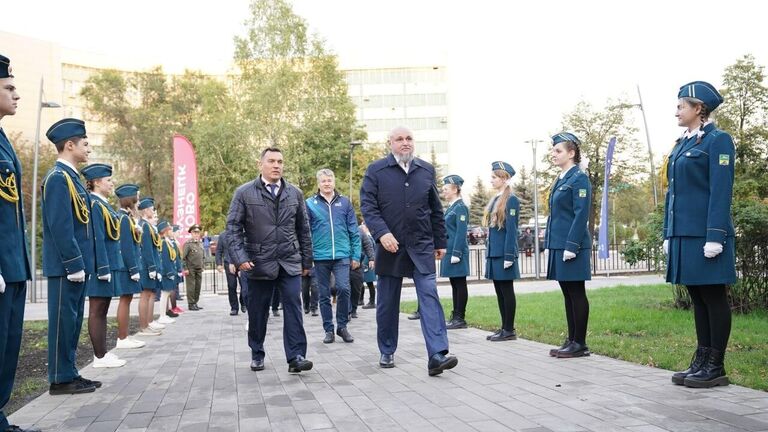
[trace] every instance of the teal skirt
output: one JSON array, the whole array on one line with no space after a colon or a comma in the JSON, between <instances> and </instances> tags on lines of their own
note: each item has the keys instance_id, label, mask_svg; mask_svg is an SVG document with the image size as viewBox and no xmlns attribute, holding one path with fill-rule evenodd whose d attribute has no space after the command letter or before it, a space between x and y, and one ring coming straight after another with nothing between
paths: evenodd
<instances>
[{"instance_id":1,"label":"teal skirt","mask_svg":"<svg viewBox=\"0 0 768 432\"><path fill-rule=\"evenodd\" d=\"M87 280L87 297L114 297L119 295L118 292L119 283L118 276L118 272L112 270L111 275L111 279L109 282L98 279L96 275L91 275L93 276Z\"/></svg>"},{"instance_id":2,"label":"teal skirt","mask_svg":"<svg viewBox=\"0 0 768 432\"><path fill-rule=\"evenodd\" d=\"M591 280L591 249L582 249L578 251L575 258L564 262L563 259L564 249L548 249L547 279L559 281L584 281Z\"/></svg>"},{"instance_id":3,"label":"teal skirt","mask_svg":"<svg viewBox=\"0 0 768 432\"><path fill-rule=\"evenodd\" d=\"M520 278L520 274L518 260L515 260L513 265L506 269L504 269L504 257L494 257L492 258L486 258L485 278L491 280L515 280Z\"/></svg>"},{"instance_id":4,"label":"teal skirt","mask_svg":"<svg viewBox=\"0 0 768 432\"><path fill-rule=\"evenodd\" d=\"M141 292L141 284L137 281L133 281L130 277L129 272L125 271L117 271L118 286L118 290L117 294L120 296L125 295L131 295L136 294Z\"/></svg>"},{"instance_id":5,"label":"teal skirt","mask_svg":"<svg viewBox=\"0 0 768 432\"><path fill-rule=\"evenodd\" d=\"M725 250L714 258L705 258L703 250L706 241L706 237L670 237L667 261L667 268L666 281L673 284L690 285L732 284L736 281L735 260L735 242L733 237L727 237L723 246Z\"/></svg>"}]
</instances>

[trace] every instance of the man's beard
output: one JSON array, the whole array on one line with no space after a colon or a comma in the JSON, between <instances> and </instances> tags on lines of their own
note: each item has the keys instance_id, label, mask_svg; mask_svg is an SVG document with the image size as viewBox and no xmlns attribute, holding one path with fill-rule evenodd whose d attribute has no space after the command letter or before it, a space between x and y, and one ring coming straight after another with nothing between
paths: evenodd
<instances>
[{"instance_id":1,"label":"man's beard","mask_svg":"<svg viewBox=\"0 0 768 432\"><path fill-rule=\"evenodd\" d=\"M401 163L409 163L414 159L414 155L413 151L408 153L403 153L399 155L399 159Z\"/></svg>"}]
</instances>

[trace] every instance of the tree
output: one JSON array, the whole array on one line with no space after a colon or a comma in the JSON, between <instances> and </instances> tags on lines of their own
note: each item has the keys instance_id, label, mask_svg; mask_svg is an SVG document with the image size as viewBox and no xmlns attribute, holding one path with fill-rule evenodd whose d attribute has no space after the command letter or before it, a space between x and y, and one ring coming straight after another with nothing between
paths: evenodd
<instances>
[{"instance_id":1,"label":"tree","mask_svg":"<svg viewBox=\"0 0 768 432\"><path fill-rule=\"evenodd\" d=\"M491 193L486 188L480 177L477 177L473 192L470 198L470 215L469 225L481 225L485 209L491 197Z\"/></svg>"},{"instance_id":2,"label":"tree","mask_svg":"<svg viewBox=\"0 0 768 432\"><path fill-rule=\"evenodd\" d=\"M433 144L430 151L430 162L433 166L435 171L435 184L438 185L438 190L442 183L442 179L445 177L442 171L442 167L437 160L437 155ZM440 200L444 208L448 204L441 192L440 196Z\"/></svg>"},{"instance_id":3,"label":"tree","mask_svg":"<svg viewBox=\"0 0 768 432\"><path fill-rule=\"evenodd\" d=\"M513 187L513 191L520 203L520 209L519 218L520 224L527 224L530 219L534 217L533 194L533 182L531 176L526 169L524 165L517 174L518 180Z\"/></svg>"}]
</instances>

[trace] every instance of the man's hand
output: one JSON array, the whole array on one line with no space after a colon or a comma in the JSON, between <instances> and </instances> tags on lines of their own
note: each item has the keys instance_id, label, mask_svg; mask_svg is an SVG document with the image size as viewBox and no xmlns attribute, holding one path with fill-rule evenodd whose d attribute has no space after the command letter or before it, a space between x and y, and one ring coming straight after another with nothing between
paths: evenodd
<instances>
[{"instance_id":1,"label":"man's hand","mask_svg":"<svg viewBox=\"0 0 768 432\"><path fill-rule=\"evenodd\" d=\"M81 283L85 281L86 273L82 270L72 274L69 274L66 276L69 281L73 282L77 282Z\"/></svg>"},{"instance_id":2,"label":"man's hand","mask_svg":"<svg viewBox=\"0 0 768 432\"><path fill-rule=\"evenodd\" d=\"M442 259L444 257L446 253L446 249L444 248L442 249L436 249L435 252L435 258L438 260Z\"/></svg>"},{"instance_id":3,"label":"man's hand","mask_svg":"<svg viewBox=\"0 0 768 432\"><path fill-rule=\"evenodd\" d=\"M240 271L249 271L253 269L253 267L254 267L252 262L248 261L241 264L240 265L238 268Z\"/></svg>"},{"instance_id":4,"label":"man's hand","mask_svg":"<svg viewBox=\"0 0 768 432\"><path fill-rule=\"evenodd\" d=\"M386 250L391 253L396 253L399 248L399 243L391 233L387 233L380 237L380 242L385 249Z\"/></svg>"},{"instance_id":5,"label":"man's hand","mask_svg":"<svg viewBox=\"0 0 768 432\"><path fill-rule=\"evenodd\" d=\"M303 269L302 272L302 276L304 276L305 277L310 275L310 269Z\"/></svg>"},{"instance_id":6,"label":"man's hand","mask_svg":"<svg viewBox=\"0 0 768 432\"><path fill-rule=\"evenodd\" d=\"M217 267L217 271L221 273L222 271L223 273L223 267L222 265L218 265Z\"/></svg>"},{"instance_id":7,"label":"man's hand","mask_svg":"<svg viewBox=\"0 0 768 432\"><path fill-rule=\"evenodd\" d=\"M231 262L228 266L228 271L229 269L230 274L235 274L237 269L236 268L233 263L232 265Z\"/></svg>"},{"instance_id":8,"label":"man's hand","mask_svg":"<svg viewBox=\"0 0 768 432\"><path fill-rule=\"evenodd\" d=\"M351 260L351 269L354 270L358 269L360 266L360 262L355 260Z\"/></svg>"}]
</instances>

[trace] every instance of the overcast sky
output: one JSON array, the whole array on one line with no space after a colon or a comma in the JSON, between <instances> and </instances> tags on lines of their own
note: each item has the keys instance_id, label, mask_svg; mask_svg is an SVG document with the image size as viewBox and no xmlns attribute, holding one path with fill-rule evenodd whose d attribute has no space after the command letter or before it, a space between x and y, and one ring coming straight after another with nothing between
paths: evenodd
<instances>
[{"instance_id":1,"label":"overcast sky","mask_svg":"<svg viewBox=\"0 0 768 432\"><path fill-rule=\"evenodd\" d=\"M470 180L479 175L487 177L490 161L503 159L517 166L531 164L531 149L524 141L531 138L544 139L558 131L562 117L581 99L603 107L607 98L623 97L637 103L636 84L641 86L654 152L658 159L680 134L674 116L678 87L692 80L707 80L720 87L723 68L750 52L760 64L768 64L768 48L765 19L768 6L760 2L684 1L667 2L565 1L511 2L476 0L469 2L378 0L294 0L294 9L340 58L342 67L386 67L420 65L444 65L449 67L451 140L464 152L451 169ZM231 63L234 35L240 31L248 9L248 0L227 0L216 2L193 2L177 0L118 2L84 0L54 1L4 1L0 30L52 41L66 47L130 59L139 64L162 64L171 71L198 67L210 72L225 71ZM639 110L634 113L640 142L646 144Z\"/></svg>"}]
</instances>

